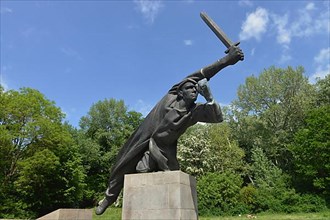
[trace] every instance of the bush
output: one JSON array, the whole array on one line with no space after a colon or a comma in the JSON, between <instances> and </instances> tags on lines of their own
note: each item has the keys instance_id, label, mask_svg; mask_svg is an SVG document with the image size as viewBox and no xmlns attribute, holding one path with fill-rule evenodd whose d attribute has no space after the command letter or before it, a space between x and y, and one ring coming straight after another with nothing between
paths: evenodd
<instances>
[{"instance_id":1,"label":"bush","mask_svg":"<svg viewBox=\"0 0 330 220\"><path fill-rule=\"evenodd\" d=\"M324 199L317 195L305 194L301 196L299 201L297 205L299 208L299 212L319 212L324 210L328 207L326 207L326 203Z\"/></svg>"},{"instance_id":2,"label":"bush","mask_svg":"<svg viewBox=\"0 0 330 220\"><path fill-rule=\"evenodd\" d=\"M256 203L256 199L257 189L252 185L247 185L249 186L244 186L240 191L240 196L239 200L241 204L240 206L243 207L240 209L242 209L240 214L243 213L250 213L255 209Z\"/></svg>"},{"instance_id":3,"label":"bush","mask_svg":"<svg viewBox=\"0 0 330 220\"><path fill-rule=\"evenodd\" d=\"M254 198L255 200L243 200L244 204L247 204L249 209L253 212L261 212L265 211L276 212L292 213L303 212L318 212L326 209L326 203L324 199L316 195L306 194L300 194L296 193L294 189L290 188L279 190L275 188L257 188L254 195L250 198Z\"/></svg>"},{"instance_id":4,"label":"bush","mask_svg":"<svg viewBox=\"0 0 330 220\"><path fill-rule=\"evenodd\" d=\"M200 178L197 185L198 199L198 203L199 213L202 215L215 215L232 214L241 211L236 209L239 202L240 189L243 182L241 177L239 175L232 173L208 173Z\"/></svg>"}]
</instances>

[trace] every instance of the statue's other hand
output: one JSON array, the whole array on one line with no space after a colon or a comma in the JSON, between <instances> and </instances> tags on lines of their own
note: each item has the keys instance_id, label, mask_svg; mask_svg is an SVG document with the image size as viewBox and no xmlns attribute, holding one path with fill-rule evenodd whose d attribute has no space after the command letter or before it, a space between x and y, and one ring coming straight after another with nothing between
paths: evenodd
<instances>
[{"instance_id":1,"label":"statue's other hand","mask_svg":"<svg viewBox=\"0 0 330 220\"><path fill-rule=\"evenodd\" d=\"M198 91L205 90L205 89L208 85L208 82L206 78L203 79L198 81Z\"/></svg>"},{"instance_id":2,"label":"statue's other hand","mask_svg":"<svg viewBox=\"0 0 330 220\"><path fill-rule=\"evenodd\" d=\"M197 91L208 101L212 101L213 99L210 89L208 81L205 77L204 79L203 79L199 81L198 82L197 87Z\"/></svg>"}]
</instances>

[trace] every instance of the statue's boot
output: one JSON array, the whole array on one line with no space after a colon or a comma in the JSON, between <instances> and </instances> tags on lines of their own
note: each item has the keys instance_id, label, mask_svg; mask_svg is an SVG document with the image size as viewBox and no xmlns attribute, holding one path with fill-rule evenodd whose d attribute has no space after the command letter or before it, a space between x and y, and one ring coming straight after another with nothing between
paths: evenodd
<instances>
[{"instance_id":1,"label":"statue's boot","mask_svg":"<svg viewBox=\"0 0 330 220\"><path fill-rule=\"evenodd\" d=\"M96 215L100 215L104 213L107 208L113 203L116 201L113 201L109 198L106 197L98 203L98 205L95 210Z\"/></svg>"}]
</instances>

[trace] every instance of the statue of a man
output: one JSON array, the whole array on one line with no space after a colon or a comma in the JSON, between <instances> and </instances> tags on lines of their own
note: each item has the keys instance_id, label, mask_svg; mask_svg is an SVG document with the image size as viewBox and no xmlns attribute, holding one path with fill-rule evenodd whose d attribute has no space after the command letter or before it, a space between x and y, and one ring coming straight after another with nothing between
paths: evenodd
<instances>
[{"instance_id":1,"label":"statue of a man","mask_svg":"<svg viewBox=\"0 0 330 220\"><path fill-rule=\"evenodd\" d=\"M208 85L208 81L221 70L229 65L233 65L239 61L244 59L244 55L241 49L236 44L229 47L227 55L214 63L199 70L183 79L182 81L174 85L162 99L157 104L146 117L136 131L131 135L118 154L116 163L112 168L109 180L109 185L105 192L105 198L101 200L96 208L96 214L101 215L109 206L115 202L123 187L124 179L124 175L134 173L145 172L180 170L177 158L177 142L179 137L185 132L187 128L199 122L216 123L222 122L223 118L220 106L214 99ZM205 104L195 103L199 92L206 100Z\"/></svg>"}]
</instances>

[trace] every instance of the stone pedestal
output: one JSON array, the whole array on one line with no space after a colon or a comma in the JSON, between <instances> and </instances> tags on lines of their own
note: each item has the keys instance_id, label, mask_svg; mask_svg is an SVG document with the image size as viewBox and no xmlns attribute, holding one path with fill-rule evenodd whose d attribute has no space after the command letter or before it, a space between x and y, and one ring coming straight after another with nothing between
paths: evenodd
<instances>
[{"instance_id":1,"label":"stone pedestal","mask_svg":"<svg viewBox=\"0 0 330 220\"><path fill-rule=\"evenodd\" d=\"M123 201L122 218L123 220L134 219L141 219L145 220L150 219L154 220L159 219L170 219L172 220L187 219L191 220L198 219L196 182L195 178L181 171L170 171L166 172L160 172L140 174L135 174L125 175L124 186L124 194Z\"/></svg>"},{"instance_id":2,"label":"stone pedestal","mask_svg":"<svg viewBox=\"0 0 330 220\"><path fill-rule=\"evenodd\" d=\"M57 210L52 212L48 214L37 219L38 220L92 220L92 210L90 209L59 209Z\"/></svg>"}]
</instances>

